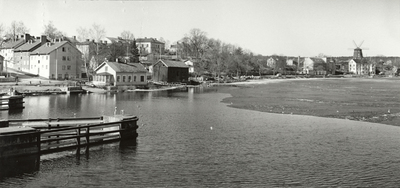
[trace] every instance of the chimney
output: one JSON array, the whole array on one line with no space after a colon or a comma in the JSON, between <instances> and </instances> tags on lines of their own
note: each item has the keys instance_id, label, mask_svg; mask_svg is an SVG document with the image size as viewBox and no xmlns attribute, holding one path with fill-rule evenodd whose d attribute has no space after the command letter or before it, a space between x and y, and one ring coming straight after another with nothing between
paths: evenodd
<instances>
[{"instance_id":1,"label":"chimney","mask_svg":"<svg viewBox=\"0 0 400 188\"><path fill-rule=\"evenodd\" d=\"M73 39L76 40L76 36L73 36Z\"/></svg>"},{"instance_id":2,"label":"chimney","mask_svg":"<svg viewBox=\"0 0 400 188\"><path fill-rule=\"evenodd\" d=\"M89 40L91 39L86 39L87 42L91 41Z\"/></svg>"},{"instance_id":3,"label":"chimney","mask_svg":"<svg viewBox=\"0 0 400 188\"><path fill-rule=\"evenodd\" d=\"M30 41L30 34L25 34L24 38L25 36L25 41L26 43L29 39Z\"/></svg>"},{"instance_id":4,"label":"chimney","mask_svg":"<svg viewBox=\"0 0 400 188\"><path fill-rule=\"evenodd\" d=\"M41 45L45 44L47 41L47 37L44 35L42 35L40 39L41 39Z\"/></svg>"},{"instance_id":5,"label":"chimney","mask_svg":"<svg viewBox=\"0 0 400 188\"><path fill-rule=\"evenodd\" d=\"M40 39L40 37L36 37L36 39Z\"/></svg>"}]
</instances>

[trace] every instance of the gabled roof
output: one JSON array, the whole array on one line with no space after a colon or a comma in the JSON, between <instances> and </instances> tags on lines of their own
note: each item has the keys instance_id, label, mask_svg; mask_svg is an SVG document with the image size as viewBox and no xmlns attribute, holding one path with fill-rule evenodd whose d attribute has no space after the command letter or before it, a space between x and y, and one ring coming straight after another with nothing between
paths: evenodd
<instances>
[{"instance_id":1,"label":"gabled roof","mask_svg":"<svg viewBox=\"0 0 400 188\"><path fill-rule=\"evenodd\" d=\"M20 52L29 51L36 47L37 47L41 44L41 40L37 40L33 42L28 42L15 49L14 52Z\"/></svg>"},{"instance_id":2,"label":"gabled roof","mask_svg":"<svg viewBox=\"0 0 400 188\"><path fill-rule=\"evenodd\" d=\"M12 48L13 49L18 47L25 43L25 39L20 39L16 41L11 41L4 44L3 45L2 49L8 49Z\"/></svg>"},{"instance_id":3,"label":"gabled roof","mask_svg":"<svg viewBox=\"0 0 400 188\"><path fill-rule=\"evenodd\" d=\"M154 43L165 44L163 42L156 40L158 39L152 38L139 38L135 40L137 41L135 42L149 42Z\"/></svg>"},{"instance_id":4,"label":"gabled roof","mask_svg":"<svg viewBox=\"0 0 400 188\"><path fill-rule=\"evenodd\" d=\"M67 42L68 41L73 44L76 44L80 42L75 38L77 37L66 37L64 38Z\"/></svg>"},{"instance_id":5,"label":"gabled roof","mask_svg":"<svg viewBox=\"0 0 400 188\"><path fill-rule=\"evenodd\" d=\"M114 62L104 62L96 68L95 71L99 70L102 67L106 65L110 66L110 67L118 73L121 72L131 72L136 73L147 72L147 71L143 65L139 63L127 63L129 64Z\"/></svg>"},{"instance_id":6,"label":"gabled roof","mask_svg":"<svg viewBox=\"0 0 400 188\"><path fill-rule=\"evenodd\" d=\"M43 45L37 49L33 51L30 53L31 55L42 54L48 54L64 45L70 42L66 41L60 41L62 42L57 42L53 43L49 42ZM77 50L79 53L81 52L77 49ZM72 44L71 46L75 48ZM51 44L50 46L47 44Z\"/></svg>"},{"instance_id":7,"label":"gabled roof","mask_svg":"<svg viewBox=\"0 0 400 188\"><path fill-rule=\"evenodd\" d=\"M311 60L315 63L326 63L322 58L318 58L310 57Z\"/></svg>"},{"instance_id":8,"label":"gabled roof","mask_svg":"<svg viewBox=\"0 0 400 188\"><path fill-rule=\"evenodd\" d=\"M162 63L167 67L173 67L184 68L188 68L190 67L183 62L179 61L173 61L163 60L159 60L156 64L160 62Z\"/></svg>"}]
</instances>

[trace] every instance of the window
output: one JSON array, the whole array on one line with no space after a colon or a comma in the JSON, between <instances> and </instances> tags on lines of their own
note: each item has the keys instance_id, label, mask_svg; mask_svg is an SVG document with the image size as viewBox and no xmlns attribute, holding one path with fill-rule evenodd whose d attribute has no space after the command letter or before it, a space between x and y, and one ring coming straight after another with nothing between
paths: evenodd
<instances>
[{"instance_id":1,"label":"window","mask_svg":"<svg viewBox=\"0 0 400 188\"><path fill-rule=\"evenodd\" d=\"M62 47L62 51L65 52L65 47Z\"/></svg>"},{"instance_id":2,"label":"window","mask_svg":"<svg viewBox=\"0 0 400 188\"><path fill-rule=\"evenodd\" d=\"M62 65L62 70L65 70L65 65Z\"/></svg>"},{"instance_id":3,"label":"window","mask_svg":"<svg viewBox=\"0 0 400 188\"><path fill-rule=\"evenodd\" d=\"M125 82L125 78L127 77L123 76L122 77L122 82Z\"/></svg>"},{"instance_id":4,"label":"window","mask_svg":"<svg viewBox=\"0 0 400 188\"><path fill-rule=\"evenodd\" d=\"M48 60L48 56L46 56L46 60Z\"/></svg>"},{"instance_id":5,"label":"window","mask_svg":"<svg viewBox=\"0 0 400 188\"><path fill-rule=\"evenodd\" d=\"M128 76L128 82L131 82L131 76Z\"/></svg>"},{"instance_id":6,"label":"window","mask_svg":"<svg viewBox=\"0 0 400 188\"><path fill-rule=\"evenodd\" d=\"M63 56L62 59L64 62L66 60L66 56Z\"/></svg>"},{"instance_id":7,"label":"window","mask_svg":"<svg viewBox=\"0 0 400 188\"><path fill-rule=\"evenodd\" d=\"M67 67L67 70L71 70L71 66L69 64Z\"/></svg>"},{"instance_id":8,"label":"window","mask_svg":"<svg viewBox=\"0 0 400 188\"><path fill-rule=\"evenodd\" d=\"M58 74L58 79L61 79L62 78L62 74Z\"/></svg>"},{"instance_id":9,"label":"window","mask_svg":"<svg viewBox=\"0 0 400 188\"><path fill-rule=\"evenodd\" d=\"M139 77L141 78L141 82L144 82L144 76Z\"/></svg>"},{"instance_id":10,"label":"window","mask_svg":"<svg viewBox=\"0 0 400 188\"><path fill-rule=\"evenodd\" d=\"M134 82L136 82L136 76L134 76Z\"/></svg>"},{"instance_id":11,"label":"window","mask_svg":"<svg viewBox=\"0 0 400 188\"><path fill-rule=\"evenodd\" d=\"M40 64L40 60L38 60L38 64Z\"/></svg>"},{"instance_id":12,"label":"window","mask_svg":"<svg viewBox=\"0 0 400 188\"><path fill-rule=\"evenodd\" d=\"M52 74L51 78L54 79L54 74Z\"/></svg>"},{"instance_id":13,"label":"window","mask_svg":"<svg viewBox=\"0 0 400 188\"><path fill-rule=\"evenodd\" d=\"M67 55L67 60L70 61L70 57L68 56Z\"/></svg>"},{"instance_id":14,"label":"window","mask_svg":"<svg viewBox=\"0 0 400 188\"><path fill-rule=\"evenodd\" d=\"M117 82L120 82L120 76L117 76Z\"/></svg>"}]
</instances>

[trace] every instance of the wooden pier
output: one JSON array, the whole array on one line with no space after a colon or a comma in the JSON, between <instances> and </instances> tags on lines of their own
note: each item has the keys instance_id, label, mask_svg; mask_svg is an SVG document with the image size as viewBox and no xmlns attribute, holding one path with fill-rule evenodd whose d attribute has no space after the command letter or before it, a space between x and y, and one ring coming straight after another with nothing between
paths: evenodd
<instances>
[{"instance_id":1,"label":"wooden pier","mask_svg":"<svg viewBox=\"0 0 400 188\"><path fill-rule=\"evenodd\" d=\"M3 95L5 96L0 96L0 110L7 110L22 109L24 108L23 103L24 103L23 98L25 98L21 95Z\"/></svg>"},{"instance_id":2,"label":"wooden pier","mask_svg":"<svg viewBox=\"0 0 400 188\"><path fill-rule=\"evenodd\" d=\"M0 129L0 158L8 158L16 156L39 154L46 154L75 148L79 149L85 147L87 151L90 145L100 144L123 140L131 140L136 141L137 135L137 123L138 119L136 116L122 115L115 115L113 116L107 116L88 118L76 118L38 119L16 120L0 120L0 127L5 127Z\"/></svg>"}]
</instances>

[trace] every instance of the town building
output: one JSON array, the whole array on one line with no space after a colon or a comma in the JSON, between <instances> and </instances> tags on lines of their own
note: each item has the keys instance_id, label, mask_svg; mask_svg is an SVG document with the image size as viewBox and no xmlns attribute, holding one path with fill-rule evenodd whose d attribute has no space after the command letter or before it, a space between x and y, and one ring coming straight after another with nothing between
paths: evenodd
<instances>
[{"instance_id":1,"label":"town building","mask_svg":"<svg viewBox=\"0 0 400 188\"><path fill-rule=\"evenodd\" d=\"M194 73L194 63L192 62L193 61L187 60L183 62L189 67L189 72L190 74Z\"/></svg>"},{"instance_id":2,"label":"town building","mask_svg":"<svg viewBox=\"0 0 400 188\"><path fill-rule=\"evenodd\" d=\"M49 79L59 79L57 80L66 79L73 79L81 77L81 59L82 53L73 45L67 41L63 41L60 39L55 39L51 42L48 42L36 49L30 53L30 62L29 73L35 74L41 77Z\"/></svg>"},{"instance_id":3,"label":"town building","mask_svg":"<svg viewBox=\"0 0 400 188\"><path fill-rule=\"evenodd\" d=\"M138 47L139 53L139 60L146 60L159 59L160 56L164 54L165 44L166 43L161 42L154 38L149 38L145 37L147 38L140 38L136 39L136 46Z\"/></svg>"},{"instance_id":4,"label":"town building","mask_svg":"<svg viewBox=\"0 0 400 188\"><path fill-rule=\"evenodd\" d=\"M157 82L178 83L184 83L188 82L189 74L189 66L188 66L184 63L180 61L159 60L158 62L153 65L153 76L152 74L153 81Z\"/></svg>"},{"instance_id":5,"label":"town building","mask_svg":"<svg viewBox=\"0 0 400 188\"><path fill-rule=\"evenodd\" d=\"M139 63L126 63L110 62L106 61L101 64L95 69L95 74L93 78L93 84L99 86L142 86L147 85L147 71L143 65Z\"/></svg>"},{"instance_id":6,"label":"town building","mask_svg":"<svg viewBox=\"0 0 400 188\"><path fill-rule=\"evenodd\" d=\"M14 64L13 68L17 70L25 72L29 72L30 68L30 52L31 52L36 49L45 44L48 42L47 37L43 35L43 36L35 38L34 37L29 40L24 44L15 49L14 50L14 54L13 58L14 60Z\"/></svg>"},{"instance_id":7,"label":"town building","mask_svg":"<svg viewBox=\"0 0 400 188\"><path fill-rule=\"evenodd\" d=\"M21 35L19 39L18 37L20 36L17 36L16 40L11 40L3 45L0 50L0 56L1 54L4 58L5 65L3 65L10 68L14 68L14 49L18 48L19 47L31 39L31 36L28 34L24 34L26 35Z\"/></svg>"}]
</instances>

